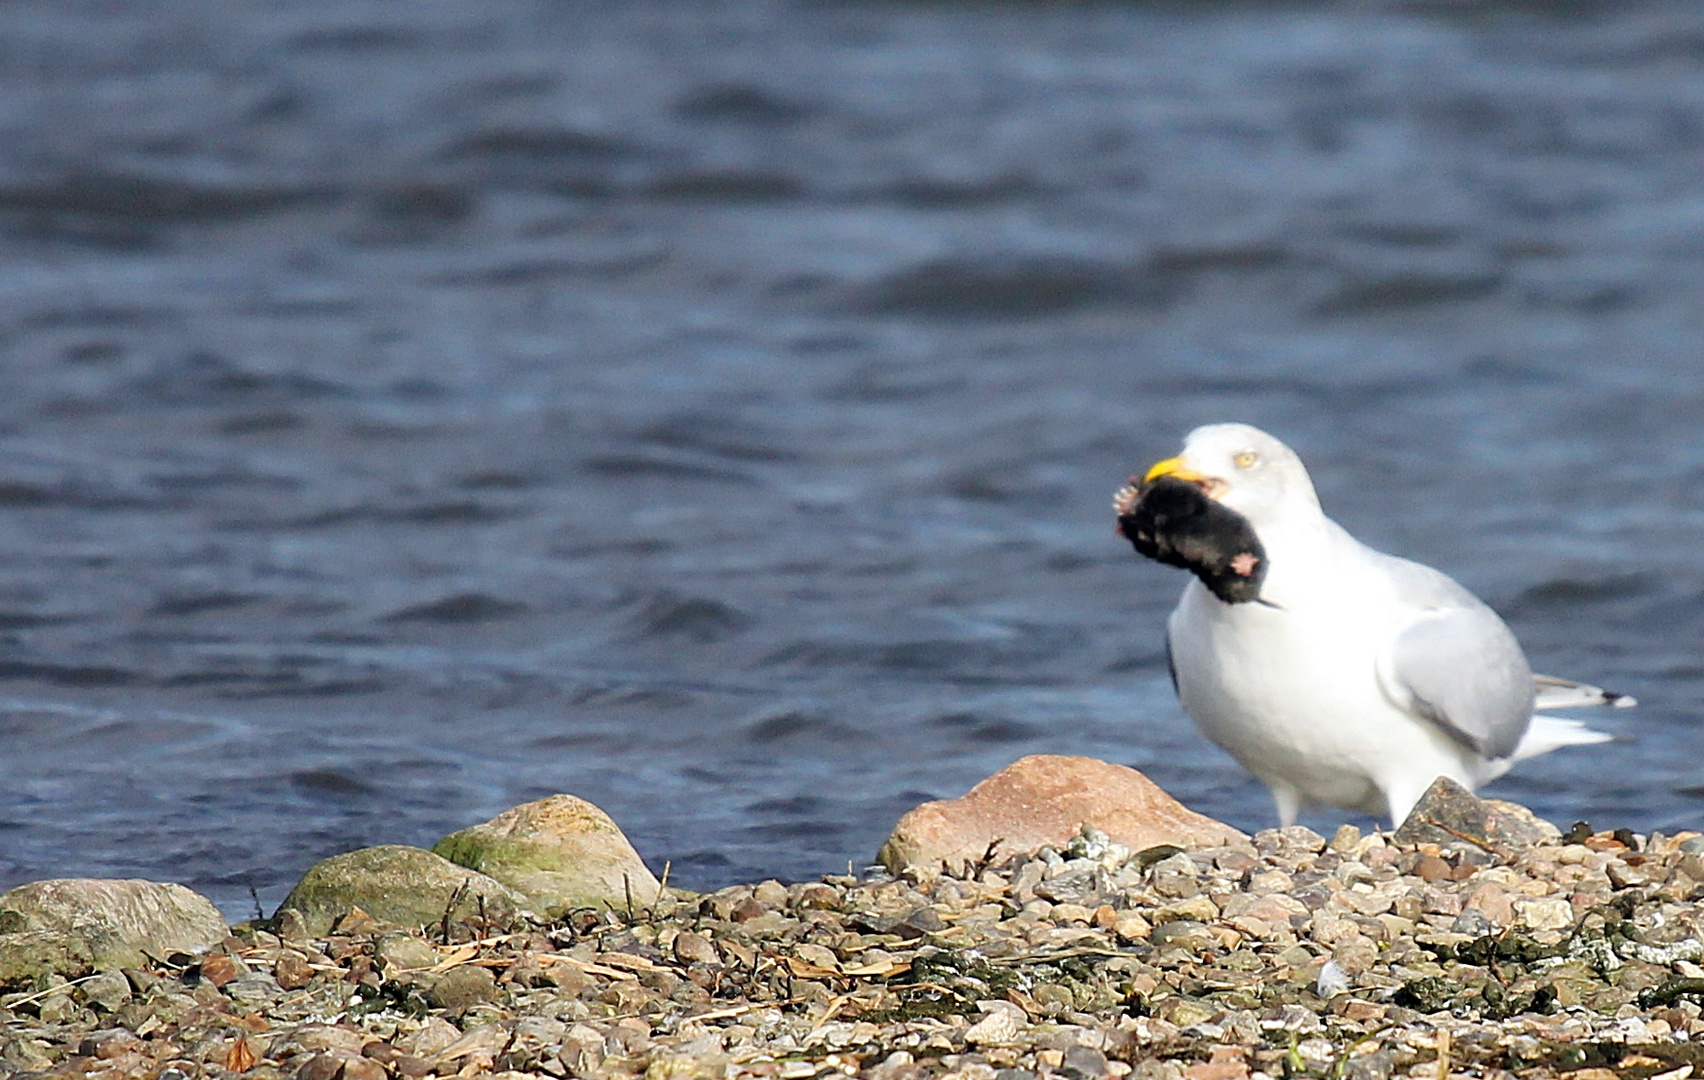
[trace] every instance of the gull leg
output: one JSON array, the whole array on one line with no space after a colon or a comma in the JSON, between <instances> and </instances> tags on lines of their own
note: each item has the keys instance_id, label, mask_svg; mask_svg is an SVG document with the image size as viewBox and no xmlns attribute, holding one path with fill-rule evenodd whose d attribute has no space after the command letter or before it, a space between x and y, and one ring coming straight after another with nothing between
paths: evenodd
<instances>
[{"instance_id":1,"label":"gull leg","mask_svg":"<svg viewBox=\"0 0 1704 1080\"><path fill-rule=\"evenodd\" d=\"M1268 785L1276 807L1280 827L1289 827L1296 823L1301 805L1301 797L1299 791L1293 787L1285 784L1277 783Z\"/></svg>"},{"instance_id":2,"label":"gull leg","mask_svg":"<svg viewBox=\"0 0 1704 1080\"><path fill-rule=\"evenodd\" d=\"M1388 814L1390 818L1390 827L1393 831L1402 826L1431 783L1429 779L1425 784L1392 784L1384 788ZM1471 785L1463 784L1471 790Z\"/></svg>"}]
</instances>

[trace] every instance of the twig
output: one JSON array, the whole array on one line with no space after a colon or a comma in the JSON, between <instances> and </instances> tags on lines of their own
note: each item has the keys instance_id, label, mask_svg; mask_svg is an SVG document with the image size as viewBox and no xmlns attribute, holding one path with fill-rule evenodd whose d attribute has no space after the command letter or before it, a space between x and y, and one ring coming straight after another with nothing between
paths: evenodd
<instances>
[{"instance_id":1,"label":"twig","mask_svg":"<svg viewBox=\"0 0 1704 1080\"><path fill-rule=\"evenodd\" d=\"M971 877L978 880L984 871L991 867L998 847L1004 842L1004 838L995 838L990 841L982 856L975 860Z\"/></svg>"},{"instance_id":2,"label":"twig","mask_svg":"<svg viewBox=\"0 0 1704 1080\"><path fill-rule=\"evenodd\" d=\"M445 946L450 945L450 929L452 913L456 906L466 894L469 888L468 879L464 879L452 893L445 907L441 921L441 935Z\"/></svg>"},{"instance_id":3,"label":"twig","mask_svg":"<svg viewBox=\"0 0 1704 1080\"><path fill-rule=\"evenodd\" d=\"M1379 1038L1394 1026L1387 1024L1363 1035L1346 1045L1336 1059L1331 1074L1333 1080L1342 1080L1347 1065L1350 1058L1357 1049L1368 1042Z\"/></svg>"},{"instance_id":4,"label":"twig","mask_svg":"<svg viewBox=\"0 0 1704 1080\"><path fill-rule=\"evenodd\" d=\"M1423 823L1476 846L1487 852L1495 854L1495 850L1486 839L1478 838L1428 817Z\"/></svg>"},{"instance_id":5,"label":"twig","mask_svg":"<svg viewBox=\"0 0 1704 1080\"><path fill-rule=\"evenodd\" d=\"M730 1018L761 1009L784 1007L800 1003L795 999L788 999L784 1001L752 1003L713 1011L693 1016L681 1016L681 1023L710 1021ZM623 1017L616 1017L611 1020L617 1020Z\"/></svg>"},{"instance_id":6,"label":"twig","mask_svg":"<svg viewBox=\"0 0 1704 1080\"><path fill-rule=\"evenodd\" d=\"M833 998L828 1005L823 1014L813 1026L805 1038L807 1042L825 1026L851 998L851 993Z\"/></svg>"},{"instance_id":7,"label":"twig","mask_svg":"<svg viewBox=\"0 0 1704 1080\"><path fill-rule=\"evenodd\" d=\"M31 1003L73 986L90 981L98 977L102 973L98 973L67 981L61 985L52 987L12 1002L6 1006L9 1010L25 1004Z\"/></svg>"}]
</instances>

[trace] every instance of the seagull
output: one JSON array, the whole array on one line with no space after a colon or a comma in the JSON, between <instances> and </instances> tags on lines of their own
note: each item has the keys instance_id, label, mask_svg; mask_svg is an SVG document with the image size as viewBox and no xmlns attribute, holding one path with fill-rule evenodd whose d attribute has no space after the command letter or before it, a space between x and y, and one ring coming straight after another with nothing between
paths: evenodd
<instances>
[{"instance_id":1,"label":"seagull","mask_svg":"<svg viewBox=\"0 0 1704 1080\"><path fill-rule=\"evenodd\" d=\"M1190 432L1180 455L1157 463L1116 501L1122 516L1163 477L1196 485L1207 498L1244 519L1257 543L1227 562L1246 575L1260 562L1256 588L1225 587L1208 574L1190 580L1168 622L1168 657L1172 681L1185 710L1205 736L1228 752L1270 789L1281 825L1294 825L1302 806L1326 805L1403 822L1432 782L1446 776L1471 791L1523 760L1561 747L1596 744L1612 738L1577 722L1540 715L1544 711L1590 705L1631 706L1634 699L1582 683L1533 673L1513 633L1490 607L1441 571L1368 548L1325 515L1303 461L1279 439L1246 424L1214 424Z\"/></svg>"}]
</instances>

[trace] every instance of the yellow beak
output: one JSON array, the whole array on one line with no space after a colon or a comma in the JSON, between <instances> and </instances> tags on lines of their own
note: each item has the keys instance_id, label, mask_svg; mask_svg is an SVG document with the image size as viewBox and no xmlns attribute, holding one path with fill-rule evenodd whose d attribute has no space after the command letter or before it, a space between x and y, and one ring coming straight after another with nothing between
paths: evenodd
<instances>
[{"instance_id":1,"label":"yellow beak","mask_svg":"<svg viewBox=\"0 0 1704 1080\"><path fill-rule=\"evenodd\" d=\"M1194 483L1204 483L1208 478L1185 467L1181 457L1173 457L1156 463L1145 474L1143 483L1148 484L1163 476L1171 476L1183 481Z\"/></svg>"}]
</instances>

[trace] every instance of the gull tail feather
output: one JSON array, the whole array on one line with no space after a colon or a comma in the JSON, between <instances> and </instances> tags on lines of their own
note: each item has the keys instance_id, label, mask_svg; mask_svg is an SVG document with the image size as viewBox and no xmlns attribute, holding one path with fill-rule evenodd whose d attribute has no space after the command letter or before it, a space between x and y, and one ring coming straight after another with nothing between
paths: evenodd
<instances>
[{"instance_id":1,"label":"gull tail feather","mask_svg":"<svg viewBox=\"0 0 1704 1080\"><path fill-rule=\"evenodd\" d=\"M1567 746L1591 745L1612 741L1613 735L1587 728L1582 722L1545 716L1535 715L1520 743L1508 760L1511 764Z\"/></svg>"},{"instance_id":2,"label":"gull tail feather","mask_svg":"<svg viewBox=\"0 0 1704 1080\"><path fill-rule=\"evenodd\" d=\"M1637 704L1636 699L1631 696L1579 682L1546 675L1535 674L1533 678L1535 687L1535 711L1542 712L1559 709L1598 706L1607 706L1621 708L1631 707Z\"/></svg>"}]
</instances>

